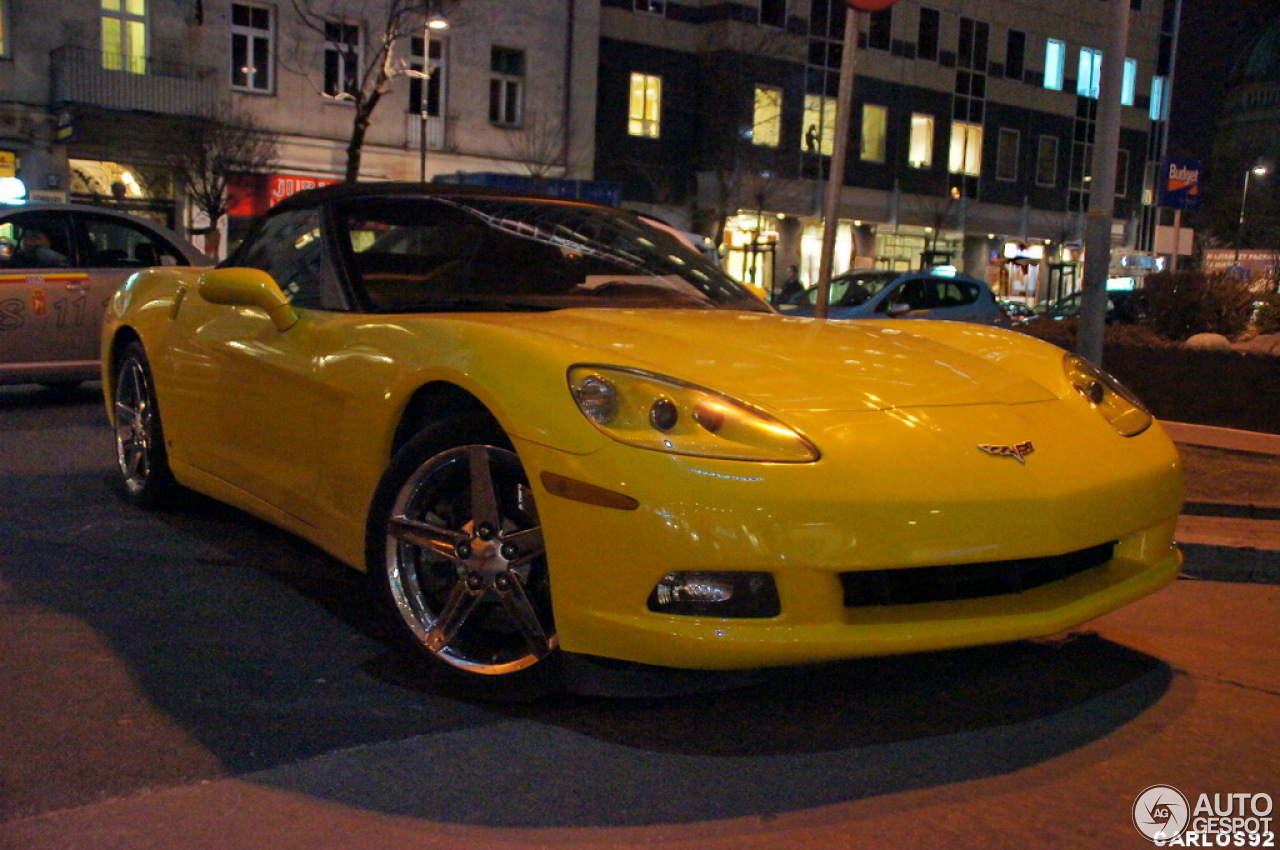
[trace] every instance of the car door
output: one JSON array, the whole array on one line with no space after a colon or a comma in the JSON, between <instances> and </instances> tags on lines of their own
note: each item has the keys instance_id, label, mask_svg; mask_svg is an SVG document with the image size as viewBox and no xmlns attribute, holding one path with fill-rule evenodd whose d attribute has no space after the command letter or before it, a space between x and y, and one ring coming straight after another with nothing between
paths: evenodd
<instances>
[{"instance_id":1,"label":"car door","mask_svg":"<svg viewBox=\"0 0 1280 850\"><path fill-rule=\"evenodd\" d=\"M143 220L133 221L130 217L85 211L72 211L70 216L78 266L85 274L82 291L85 317L80 327L83 333L82 347L95 359L98 355L102 320L107 304L118 287L131 275L140 269L155 266L187 265L187 261L180 249L166 238L150 229Z\"/></svg>"},{"instance_id":2,"label":"car door","mask_svg":"<svg viewBox=\"0 0 1280 850\"><path fill-rule=\"evenodd\" d=\"M913 318L928 318L936 301L936 292L928 278L914 277L907 277L896 282L876 306L876 312L894 317Z\"/></svg>"},{"instance_id":3,"label":"car door","mask_svg":"<svg viewBox=\"0 0 1280 850\"><path fill-rule=\"evenodd\" d=\"M979 321L978 302L981 289L975 282L957 278L935 278L930 282L934 290L933 307L929 317L954 321Z\"/></svg>"},{"instance_id":4,"label":"car door","mask_svg":"<svg viewBox=\"0 0 1280 850\"><path fill-rule=\"evenodd\" d=\"M285 332L278 329L264 311L255 308L213 305L193 294L183 298L171 332L168 360L162 367L170 378L161 389L161 404L173 456L307 522L314 521L313 504L322 456L320 434L324 423L333 419L325 413L337 403L314 378L325 312L304 309L326 306L321 291L333 289L324 279L332 271L324 259L318 211L298 210L269 219L250 244L229 261L233 265L258 268L271 274L303 317Z\"/></svg>"},{"instance_id":5,"label":"car door","mask_svg":"<svg viewBox=\"0 0 1280 850\"><path fill-rule=\"evenodd\" d=\"M90 369L98 359L97 344L86 346L85 325L91 321L88 294L88 274L76 267L73 234L69 216L62 211L34 210L9 214L0 224L0 236L10 253L6 262L0 263L0 367L9 377L54 364L77 361ZM44 373L31 371L37 381Z\"/></svg>"}]
</instances>

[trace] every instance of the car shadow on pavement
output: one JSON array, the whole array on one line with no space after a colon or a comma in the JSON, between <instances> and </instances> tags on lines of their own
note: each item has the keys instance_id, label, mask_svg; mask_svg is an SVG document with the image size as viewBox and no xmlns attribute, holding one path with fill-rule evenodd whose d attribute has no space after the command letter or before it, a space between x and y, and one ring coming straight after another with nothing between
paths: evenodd
<instances>
[{"instance_id":1,"label":"car shadow on pavement","mask_svg":"<svg viewBox=\"0 0 1280 850\"><path fill-rule=\"evenodd\" d=\"M1171 686L1173 672L1165 662L1086 632L1050 640L770 671L739 680L676 673L666 695L630 699L562 694L504 702L476 698L405 662L370 609L364 579L310 545L232 508L192 494L165 511L143 512L126 504L102 471L60 477L14 477L12 495L0 497L0 521L37 504L49 518L22 527L11 522L8 554L0 553L0 587L35 612L50 609L110 649L110 664L122 665L158 719L105 728L99 721L49 717L71 753L82 738L102 762L76 762L82 786L61 785L56 766L24 765L12 811L30 813L168 783L175 764L190 758L187 780L233 776L366 809L449 822L505 828L668 823L794 810L1006 773L1083 747L1116 731L1159 702ZM142 750L162 724L179 726L192 751L149 755ZM211 754L220 769L198 768Z\"/></svg>"}]
</instances>

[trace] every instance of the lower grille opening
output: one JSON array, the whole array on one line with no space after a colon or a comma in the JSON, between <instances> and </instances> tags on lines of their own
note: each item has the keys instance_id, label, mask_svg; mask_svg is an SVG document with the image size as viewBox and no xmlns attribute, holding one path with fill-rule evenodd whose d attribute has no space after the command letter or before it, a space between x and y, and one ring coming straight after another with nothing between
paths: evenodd
<instances>
[{"instance_id":1,"label":"lower grille opening","mask_svg":"<svg viewBox=\"0 0 1280 850\"><path fill-rule=\"evenodd\" d=\"M1113 557L1114 542L1057 556L944 566L845 572L840 575L845 607L890 606L972 599L1018 593L1061 580L1106 563Z\"/></svg>"}]
</instances>

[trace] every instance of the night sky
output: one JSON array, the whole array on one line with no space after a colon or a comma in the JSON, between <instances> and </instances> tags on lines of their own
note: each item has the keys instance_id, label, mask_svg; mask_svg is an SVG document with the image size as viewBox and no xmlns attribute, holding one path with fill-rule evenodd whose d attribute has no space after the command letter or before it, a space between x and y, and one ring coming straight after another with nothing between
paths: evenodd
<instances>
[{"instance_id":1,"label":"night sky","mask_svg":"<svg viewBox=\"0 0 1280 850\"><path fill-rule=\"evenodd\" d=\"M1176 68L1170 127L1169 154L1174 157L1199 159L1207 162L1210 153L1211 133L1226 79L1238 57L1249 48L1260 31L1280 18L1280 0L1183 0L1179 45Z\"/></svg>"}]
</instances>

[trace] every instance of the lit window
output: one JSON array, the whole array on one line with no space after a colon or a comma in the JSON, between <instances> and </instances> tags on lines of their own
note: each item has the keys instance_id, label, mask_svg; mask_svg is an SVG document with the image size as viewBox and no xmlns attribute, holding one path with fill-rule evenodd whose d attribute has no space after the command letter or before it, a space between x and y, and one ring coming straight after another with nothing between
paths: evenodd
<instances>
[{"instance_id":1,"label":"lit window","mask_svg":"<svg viewBox=\"0 0 1280 850\"><path fill-rule=\"evenodd\" d=\"M359 25L337 21L328 21L323 25L326 42L324 57L324 94L336 98L354 95L359 90L359 73L361 53L360 29Z\"/></svg>"},{"instance_id":2,"label":"lit window","mask_svg":"<svg viewBox=\"0 0 1280 850\"><path fill-rule=\"evenodd\" d=\"M997 146L996 179L1003 181L1016 181L1018 172L1018 159L1020 143L1020 135L1017 130L1006 128L1000 128L998 132Z\"/></svg>"},{"instance_id":3,"label":"lit window","mask_svg":"<svg viewBox=\"0 0 1280 850\"><path fill-rule=\"evenodd\" d=\"M949 172L971 176L980 176L983 133L983 125L976 123L953 121L952 126L949 163Z\"/></svg>"},{"instance_id":4,"label":"lit window","mask_svg":"<svg viewBox=\"0 0 1280 850\"><path fill-rule=\"evenodd\" d=\"M638 73L632 73L630 79L628 131L630 135L657 139L660 135L661 99L662 81L660 77Z\"/></svg>"},{"instance_id":5,"label":"lit window","mask_svg":"<svg viewBox=\"0 0 1280 850\"><path fill-rule=\"evenodd\" d=\"M862 112L862 119L860 157L863 161L878 162L884 162L886 154L887 107L865 103Z\"/></svg>"},{"instance_id":6,"label":"lit window","mask_svg":"<svg viewBox=\"0 0 1280 850\"><path fill-rule=\"evenodd\" d=\"M524 51L496 46L491 48L491 65L489 119L492 123L503 126L517 126L523 121L523 94L525 70L525 56Z\"/></svg>"},{"instance_id":7,"label":"lit window","mask_svg":"<svg viewBox=\"0 0 1280 850\"><path fill-rule=\"evenodd\" d=\"M1058 154L1059 140L1056 136L1042 135L1038 138L1036 169L1036 185L1044 187L1052 187L1056 185L1056 179L1058 168Z\"/></svg>"},{"instance_id":8,"label":"lit window","mask_svg":"<svg viewBox=\"0 0 1280 850\"><path fill-rule=\"evenodd\" d=\"M8 55L9 49L8 30L7 32L8 20L8 5L7 0L0 0L0 57Z\"/></svg>"},{"instance_id":9,"label":"lit window","mask_svg":"<svg viewBox=\"0 0 1280 850\"><path fill-rule=\"evenodd\" d=\"M102 24L101 40L103 68L110 70L119 70L142 75L146 72L147 42L147 0L101 0Z\"/></svg>"},{"instance_id":10,"label":"lit window","mask_svg":"<svg viewBox=\"0 0 1280 850\"><path fill-rule=\"evenodd\" d=\"M261 93L271 92L273 88L274 40L274 27L273 12L271 8L234 3L231 8L231 84L233 89Z\"/></svg>"},{"instance_id":11,"label":"lit window","mask_svg":"<svg viewBox=\"0 0 1280 850\"><path fill-rule=\"evenodd\" d=\"M1149 117L1153 121L1162 121L1167 119L1165 91L1166 80L1163 76L1153 76Z\"/></svg>"},{"instance_id":12,"label":"lit window","mask_svg":"<svg viewBox=\"0 0 1280 850\"><path fill-rule=\"evenodd\" d=\"M807 94L805 98L804 121L805 130L802 141L803 149L811 153L832 154L834 149L834 126L836 111L836 99L812 94Z\"/></svg>"},{"instance_id":13,"label":"lit window","mask_svg":"<svg viewBox=\"0 0 1280 850\"><path fill-rule=\"evenodd\" d=\"M1044 88L1054 90L1061 90L1063 86L1065 59L1065 43L1054 39L1048 39L1046 46L1044 81Z\"/></svg>"},{"instance_id":14,"label":"lit window","mask_svg":"<svg viewBox=\"0 0 1280 850\"><path fill-rule=\"evenodd\" d=\"M634 10L638 11L661 16L665 14L665 0L634 0Z\"/></svg>"},{"instance_id":15,"label":"lit window","mask_svg":"<svg viewBox=\"0 0 1280 850\"><path fill-rule=\"evenodd\" d=\"M1137 61L1130 58L1126 58L1124 64L1124 68L1121 97L1121 104L1127 106L1133 106L1135 98L1137 73Z\"/></svg>"},{"instance_id":16,"label":"lit window","mask_svg":"<svg viewBox=\"0 0 1280 850\"><path fill-rule=\"evenodd\" d=\"M916 168L928 168L932 165L933 153L934 116L916 113L911 116L911 129L909 151L909 166Z\"/></svg>"},{"instance_id":17,"label":"lit window","mask_svg":"<svg viewBox=\"0 0 1280 850\"><path fill-rule=\"evenodd\" d=\"M1079 58L1077 88L1077 94L1094 99L1099 98L1099 91L1102 55L1101 51L1091 48L1081 48Z\"/></svg>"},{"instance_id":18,"label":"lit window","mask_svg":"<svg viewBox=\"0 0 1280 850\"><path fill-rule=\"evenodd\" d=\"M754 93L754 100L752 138L753 144L771 147L776 147L780 144L781 126L782 91L775 88L756 86Z\"/></svg>"}]
</instances>

